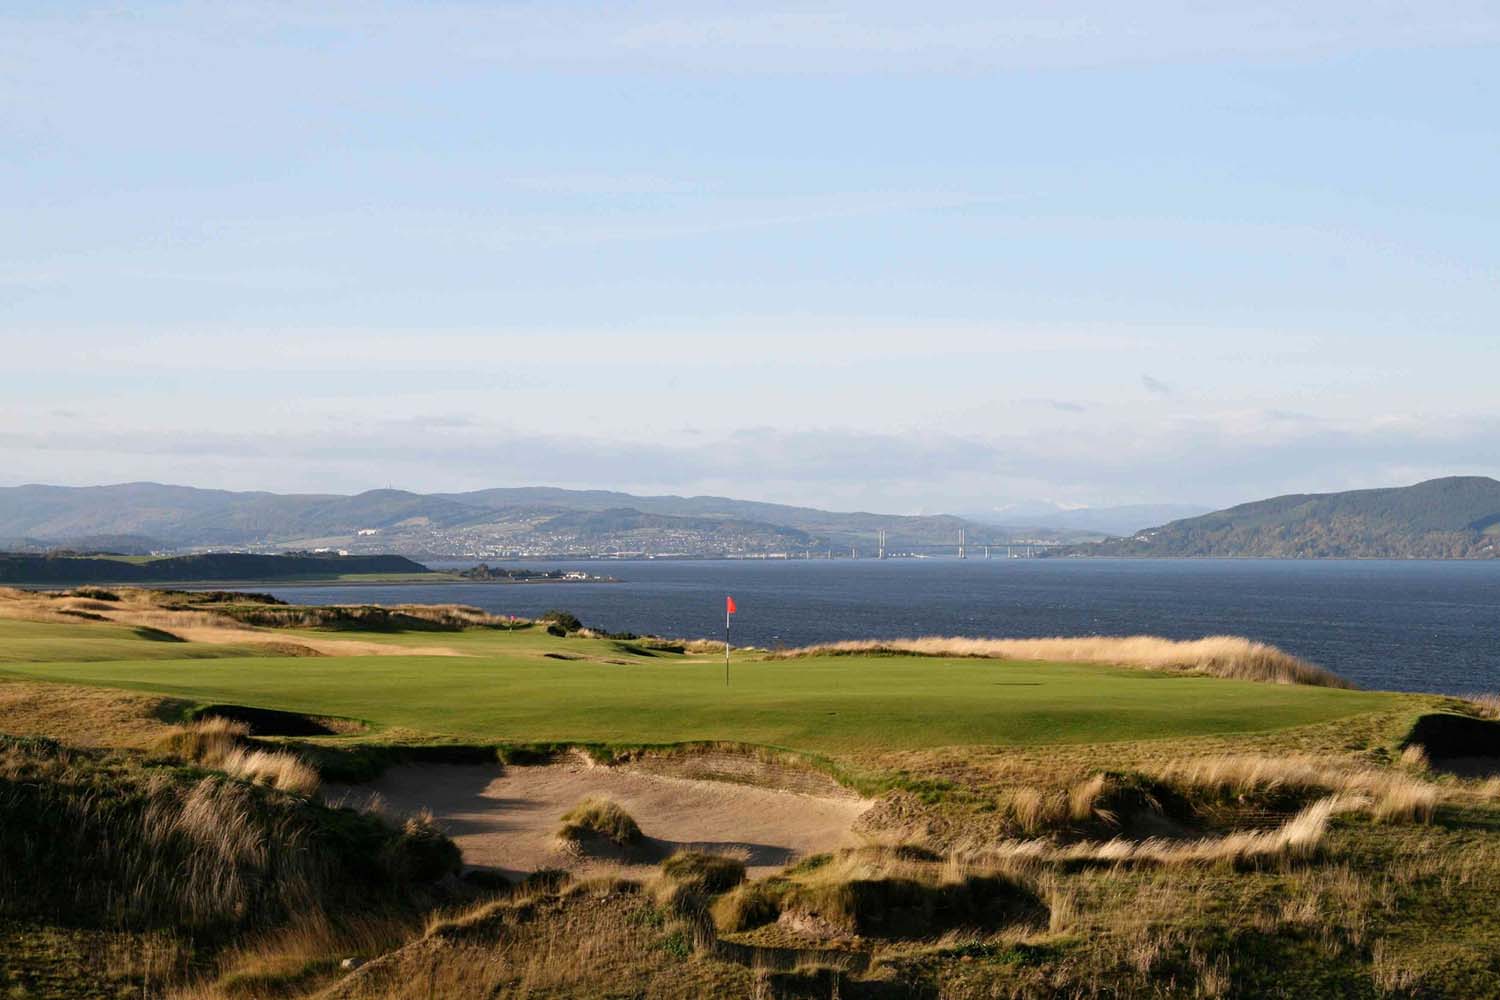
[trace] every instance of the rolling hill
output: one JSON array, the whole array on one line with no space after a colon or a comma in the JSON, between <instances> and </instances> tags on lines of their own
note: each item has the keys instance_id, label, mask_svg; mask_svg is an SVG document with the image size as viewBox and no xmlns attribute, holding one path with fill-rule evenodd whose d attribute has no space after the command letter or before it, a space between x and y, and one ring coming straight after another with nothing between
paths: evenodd
<instances>
[{"instance_id":1,"label":"rolling hill","mask_svg":"<svg viewBox=\"0 0 1500 1000\"><path fill-rule=\"evenodd\" d=\"M207 490L147 483L78 488L34 485L0 489L0 548L34 551L65 547L88 551L188 551L208 548L279 549L335 548L357 553L387 552L421 556L502 557L630 554L745 555L855 548L873 554L878 532L885 531L891 550L954 546L962 529L971 545L1088 538L1089 533L995 527L947 515L905 516L837 512L717 497L636 496L624 493L537 488L497 489L451 494L421 494L392 489L374 490L352 496Z\"/></svg>"},{"instance_id":2,"label":"rolling hill","mask_svg":"<svg viewBox=\"0 0 1500 1000\"><path fill-rule=\"evenodd\" d=\"M1446 477L1405 487L1320 494L1295 494L1243 504L1209 514L1175 521L1122 539L1069 547L1058 554L1157 557L1361 558L1479 559L1500 557L1500 481L1484 477Z\"/></svg>"}]
</instances>

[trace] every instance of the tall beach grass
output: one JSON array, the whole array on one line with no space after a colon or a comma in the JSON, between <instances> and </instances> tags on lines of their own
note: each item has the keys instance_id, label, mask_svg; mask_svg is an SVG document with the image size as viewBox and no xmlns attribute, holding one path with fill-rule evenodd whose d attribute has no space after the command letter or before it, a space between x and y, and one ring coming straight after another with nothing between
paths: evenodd
<instances>
[{"instance_id":1,"label":"tall beach grass","mask_svg":"<svg viewBox=\"0 0 1500 1000\"><path fill-rule=\"evenodd\" d=\"M1177 640L1142 635L1121 637L1060 637L1025 639L942 637L848 641L819 644L773 654L775 658L841 655L901 655L984 658L1010 660L1095 663L1147 669L1198 673L1217 677L1282 684L1298 684L1348 689L1355 686L1328 670L1287 653L1271 645L1236 636L1211 636L1195 640Z\"/></svg>"}]
</instances>

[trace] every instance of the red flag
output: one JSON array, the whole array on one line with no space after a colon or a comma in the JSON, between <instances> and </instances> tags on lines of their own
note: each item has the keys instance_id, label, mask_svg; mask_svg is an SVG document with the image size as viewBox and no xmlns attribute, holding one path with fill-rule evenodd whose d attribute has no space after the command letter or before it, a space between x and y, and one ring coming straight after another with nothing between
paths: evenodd
<instances>
[{"instance_id":1,"label":"red flag","mask_svg":"<svg viewBox=\"0 0 1500 1000\"><path fill-rule=\"evenodd\" d=\"M726 612L731 615L736 613L737 609L734 599L730 596L726 596Z\"/></svg>"}]
</instances>

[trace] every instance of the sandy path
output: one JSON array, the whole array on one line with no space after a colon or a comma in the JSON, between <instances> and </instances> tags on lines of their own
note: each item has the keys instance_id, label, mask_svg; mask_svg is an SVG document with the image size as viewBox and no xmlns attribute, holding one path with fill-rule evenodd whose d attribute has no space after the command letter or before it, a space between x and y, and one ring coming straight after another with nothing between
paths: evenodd
<instances>
[{"instance_id":1,"label":"sandy path","mask_svg":"<svg viewBox=\"0 0 1500 1000\"><path fill-rule=\"evenodd\" d=\"M462 850L466 865L491 869L513 877L544 868L566 868L580 874L606 870L640 875L655 867L655 858L636 865L581 859L560 850L554 836L562 815L586 796L610 797L636 819L658 857L680 848L727 854L744 859L752 875L770 874L804 855L831 850L849 841L851 824L872 803L855 797L828 797L726 782L671 777L620 767L599 766L581 762L505 769L497 765L409 765L392 768L372 784L327 787L325 797L331 802L359 806L377 794L391 814L408 814L427 807Z\"/></svg>"}]
</instances>

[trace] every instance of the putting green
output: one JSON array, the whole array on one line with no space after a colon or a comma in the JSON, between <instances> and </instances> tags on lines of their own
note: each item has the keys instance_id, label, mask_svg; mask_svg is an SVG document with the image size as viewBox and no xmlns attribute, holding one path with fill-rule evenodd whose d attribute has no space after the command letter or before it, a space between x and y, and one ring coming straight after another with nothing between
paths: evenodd
<instances>
[{"instance_id":1,"label":"putting green","mask_svg":"<svg viewBox=\"0 0 1500 1000\"><path fill-rule=\"evenodd\" d=\"M319 632L319 638L449 646L463 656L266 657L238 647L151 642L107 626L26 626L0 621L0 674L149 691L191 699L359 718L372 723L479 741L572 741L629 744L729 740L829 753L965 745L1017 745L1132 740L1261 731L1309 724L1394 707L1402 695L1244 682L1091 665L909 657L834 657L768 661L737 657L730 686L725 687L721 660L668 654L649 655L627 643L550 637L539 631L390 634ZM84 647L35 631L60 628ZM273 635L295 641L296 632Z\"/></svg>"}]
</instances>

